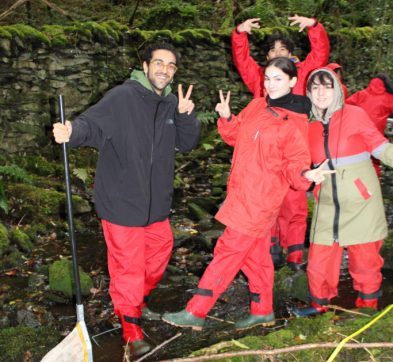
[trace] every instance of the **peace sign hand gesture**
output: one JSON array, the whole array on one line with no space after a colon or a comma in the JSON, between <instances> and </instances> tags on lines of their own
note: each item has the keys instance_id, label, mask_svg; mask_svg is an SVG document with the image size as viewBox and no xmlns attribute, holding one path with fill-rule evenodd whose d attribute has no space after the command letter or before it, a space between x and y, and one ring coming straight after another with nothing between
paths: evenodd
<instances>
[{"instance_id":1,"label":"peace sign hand gesture","mask_svg":"<svg viewBox=\"0 0 393 362\"><path fill-rule=\"evenodd\" d=\"M191 99L190 101L191 92L192 94L193 85L190 85L184 98L183 93L182 85L180 83L178 86L178 101L179 99L178 108L178 112L181 113L186 113L187 111L188 116L192 112L195 106L195 105Z\"/></svg>"},{"instance_id":2,"label":"peace sign hand gesture","mask_svg":"<svg viewBox=\"0 0 393 362\"><path fill-rule=\"evenodd\" d=\"M311 170L308 171L304 173L304 176L308 181L313 182L317 185L321 183L325 180L325 175L332 174L336 173L336 170L323 170L324 166L328 163L329 159L326 159L318 168Z\"/></svg>"},{"instance_id":3,"label":"peace sign hand gesture","mask_svg":"<svg viewBox=\"0 0 393 362\"><path fill-rule=\"evenodd\" d=\"M221 102L216 104L215 110L219 113L220 117L224 118L228 118L231 116L231 112L229 104L230 100L230 96L231 92L229 90L225 99L222 90L219 90L220 101Z\"/></svg>"}]
</instances>

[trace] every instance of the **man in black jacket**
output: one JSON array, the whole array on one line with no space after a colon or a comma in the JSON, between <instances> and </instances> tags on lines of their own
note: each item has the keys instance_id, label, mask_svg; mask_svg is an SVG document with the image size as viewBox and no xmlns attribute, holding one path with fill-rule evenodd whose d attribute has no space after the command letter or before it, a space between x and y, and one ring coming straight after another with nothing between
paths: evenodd
<instances>
[{"instance_id":1,"label":"man in black jacket","mask_svg":"<svg viewBox=\"0 0 393 362\"><path fill-rule=\"evenodd\" d=\"M169 261L173 245L173 236L168 218L172 199L175 150L188 151L197 145L201 126L195 116L194 104L190 98L192 90L191 85L184 97L181 84L178 90L179 99L171 93L170 85L176 72L179 61L179 55L171 45L166 43L156 43L146 48L143 55L143 72L135 70L131 75L131 79L112 89L96 104L89 108L72 122L54 123L53 132L56 142L60 143L69 142L70 147L89 146L99 149L95 181L94 197L97 214L101 219L108 251L108 267L111 281L109 290L114 306L115 312L121 320L124 340L131 346L134 356L142 355L152 349L144 339L140 325L141 316L150 312L147 308L146 303L148 296L161 279Z\"/></svg>"}]
</instances>

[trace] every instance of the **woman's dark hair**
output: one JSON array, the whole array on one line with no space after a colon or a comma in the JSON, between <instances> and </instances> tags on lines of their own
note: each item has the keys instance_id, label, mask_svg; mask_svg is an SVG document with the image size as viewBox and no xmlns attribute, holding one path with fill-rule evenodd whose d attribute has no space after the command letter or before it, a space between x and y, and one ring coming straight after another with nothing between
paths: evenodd
<instances>
[{"instance_id":1,"label":"woman's dark hair","mask_svg":"<svg viewBox=\"0 0 393 362\"><path fill-rule=\"evenodd\" d=\"M391 80L389 78L387 74L383 73L380 73L376 75L376 78L378 78L382 80L384 84L385 88L388 93L393 94L393 84Z\"/></svg>"},{"instance_id":2,"label":"woman's dark hair","mask_svg":"<svg viewBox=\"0 0 393 362\"><path fill-rule=\"evenodd\" d=\"M294 63L293 61L286 57L277 57L268 61L267 65L266 63L265 71L268 67L272 66L276 67L280 69L292 79L293 77L297 77L297 68Z\"/></svg>"},{"instance_id":3,"label":"woman's dark hair","mask_svg":"<svg viewBox=\"0 0 393 362\"><path fill-rule=\"evenodd\" d=\"M275 43L278 41L282 43L290 53L293 53L295 47L294 43L291 38L279 32L277 32L270 35L268 36L264 44L264 49L266 53L266 54L272 49L275 47Z\"/></svg>"},{"instance_id":4,"label":"woman's dark hair","mask_svg":"<svg viewBox=\"0 0 393 362\"><path fill-rule=\"evenodd\" d=\"M332 75L326 71L317 71L310 77L307 83L307 89L310 93L311 91L312 85L316 79L317 80L318 80L320 84L321 84L325 86L329 85L334 87L335 82Z\"/></svg>"},{"instance_id":5,"label":"woman's dark hair","mask_svg":"<svg viewBox=\"0 0 393 362\"><path fill-rule=\"evenodd\" d=\"M180 64L180 55L177 51L172 44L169 43L164 41L159 41L161 42L157 42L149 44L143 51L142 56L142 61L147 63L148 64L149 64L153 56L153 52L157 50L167 50L173 53L175 57L176 61L176 65L179 66Z\"/></svg>"}]
</instances>

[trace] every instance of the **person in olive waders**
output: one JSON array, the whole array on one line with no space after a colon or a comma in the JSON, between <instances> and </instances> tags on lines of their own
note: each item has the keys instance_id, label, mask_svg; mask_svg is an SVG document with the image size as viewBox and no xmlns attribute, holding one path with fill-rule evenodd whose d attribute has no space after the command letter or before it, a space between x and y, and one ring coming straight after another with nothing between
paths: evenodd
<instances>
[{"instance_id":1,"label":"person in olive waders","mask_svg":"<svg viewBox=\"0 0 393 362\"><path fill-rule=\"evenodd\" d=\"M329 68L320 68L311 73L307 87L307 93L312 103L312 116L309 127L309 145L313 164L316 168L328 158L327 168L337 172L314 188L316 202L310 232L310 242L307 271L311 302L311 307L292 309L293 314L300 316L324 313L331 299L337 296L342 255L346 246L348 253L348 269L353 281L353 287L358 293L355 303L356 307L378 308L378 301L381 295L383 257L379 254L383 240L387 235L387 225L379 180L371 162L371 156L392 167L393 163L393 145L382 135L362 108L344 103L343 91L337 74Z\"/></svg>"}]
</instances>

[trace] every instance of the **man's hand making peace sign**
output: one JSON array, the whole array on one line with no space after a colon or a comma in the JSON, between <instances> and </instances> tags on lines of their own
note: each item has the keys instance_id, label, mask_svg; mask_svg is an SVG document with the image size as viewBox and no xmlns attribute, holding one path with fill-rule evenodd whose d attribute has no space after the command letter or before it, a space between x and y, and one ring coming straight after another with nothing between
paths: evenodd
<instances>
[{"instance_id":1,"label":"man's hand making peace sign","mask_svg":"<svg viewBox=\"0 0 393 362\"><path fill-rule=\"evenodd\" d=\"M192 112L195 106L194 101L190 100L191 92L192 94L193 85L190 85L184 98L183 93L182 85L180 83L178 86L178 101L179 99L178 108L178 112L181 113L186 113L187 111L188 116Z\"/></svg>"},{"instance_id":2,"label":"man's hand making peace sign","mask_svg":"<svg viewBox=\"0 0 393 362\"><path fill-rule=\"evenodd\" d=\"M230 100L230 92L229 90L225 99L222 90L219 90L220 103L217 103L217 104L215 108L216 112L218 112L220 116L221 117L225 118L229 118L231 116L231 112L229 104Z\"/></svg>"}]
</instances>

